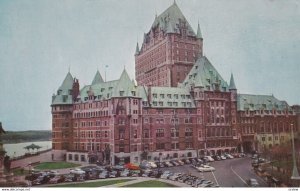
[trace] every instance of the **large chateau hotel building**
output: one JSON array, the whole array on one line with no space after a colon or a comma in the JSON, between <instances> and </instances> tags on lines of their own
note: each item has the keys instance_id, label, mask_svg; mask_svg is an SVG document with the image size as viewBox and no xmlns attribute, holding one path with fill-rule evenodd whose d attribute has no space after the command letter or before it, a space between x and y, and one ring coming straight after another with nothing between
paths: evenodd
<instances>
[{"instance_id":1,"label":"large chateau hotel building","mask_svg":"<svg viewBox=\"0 0 300 191\"><path fill-rule=\"evenodd\" d=\"M140 47L137 43L135 55L136 82L130 78L125 69L118 80L104 81L98 70L91 84L80 88L79 80L74 78L69 72L57 92L52 98L52 159L84 163L89 162L93 163L98 161L113 164L128 162L138 163L144 160L169 160L175 158L185 158L219 154L226 152L250 152L254 150L262 151L290 141L290 132L292 127L298 132L297 113L284 101L280 101L272 95L260 95L238 94L233 75L228 79L224 79L209 60L203 54L203 38L198 24L196 33L184 16L175 2L168 9L156 17L148 33L144 34L144 40Z\"/></svg>"}]
</instances>

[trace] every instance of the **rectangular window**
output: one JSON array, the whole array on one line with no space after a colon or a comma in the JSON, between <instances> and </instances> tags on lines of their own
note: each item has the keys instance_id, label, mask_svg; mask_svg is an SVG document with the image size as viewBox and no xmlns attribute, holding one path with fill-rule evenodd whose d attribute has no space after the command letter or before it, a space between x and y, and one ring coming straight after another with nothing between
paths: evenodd
<instances>
[{"instance_id":1,"label":"rectangular window","mask_svg":"<svg viewBox=\"0 0 300 191\"><path fill-rule=\"evenodd\" d=\"M122 145L119 145L119 152L125 152L125 149L124 144L120 144Z\"/></svg>"},{"instance_id":2,"label":"rectangular window","mask_svg":"<svg viewBox=\"0 0 300 191\"><path fill-rule=\"evenodd\" d=\"M171 144L171 149L179 149L179 143L177 142Z\"/></svg>"},{"instance_id":3,"label":"rectangular window","mask_svg":"<svg viewBox=\"0 0 300 191\"><path fill-rule=\"evenodd\" d=\"M144 131L144 138L149 138L150 137L149 130L147 129L145 130Z\"/></svg>"},{"instance_id":4,"label":"rectangular window","mask_svg":"<svg viewBox=\"0 0 300 191\"><path fill-rule=\"evenodd\" d=\"M122 127L122 129L119 129L119 137L120 139L124 139L125 137L125 131Z\"/></svg>"},{"instance_id":5,"label":"rectangular window","mask_svg":"<svg viewBox=\"0 0 300 191\"><path fill-rule=\"evenodd\" d=\"M192 128L186 128L185 131L185 135L186 137L190 137L193 136L193 132Z\"/></svg>"},{"instance_id":6,"label":"rectangular window","mask_svg":"<svg viewBox=\"0 0 300 191\"><path fill-rule=\"evenodd\" d=\"M164 129L157 129L156 132L156 137L164 137Z\"/></svg>"},{"instance_id":7,"label":"rectangular window","mask_svg":"<svg viewBox=\"0 0 300 191\"><path fill-rule=\"evenodd\" d=\"M171 137L176 138L174 137L179 137L179 129L177 128L171 128Z\"/></svg>"},{"instance_id":8,"label":"rectangular window","mask_svg":"<svg viewBox=\"0 0 300 191\"><path fill-rule=\"evenodd\" d=\"M156 149L159 150L165 149L165 144L163 143L157 143L156 145Z\"/></svg>"},{"instance_id":9,"label":"rectangular window","mask_svg":"<svg viewBox=\"0 0 300 191\"><path fill-rule=\"evenodd\" d=\"M185 143L186 150L187 149L192 149L193 147L193 143L192 142L189 142Z\"/></svg>"}]
</instances>

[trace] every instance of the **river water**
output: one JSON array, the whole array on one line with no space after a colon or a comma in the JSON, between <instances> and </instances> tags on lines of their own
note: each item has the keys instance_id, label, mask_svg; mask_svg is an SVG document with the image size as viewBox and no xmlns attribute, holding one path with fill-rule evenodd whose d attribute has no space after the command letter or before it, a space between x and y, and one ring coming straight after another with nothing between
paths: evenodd
<instances>
[{"instance_id":1,"label":"river water","mask_svg":"<svg viewBox=\"0 0 300 191\"><path fill-rule=\"evenodd\" d=\"M27 142L11 144L3 144L4 148L7 153L6 154L12 158L24 155L28 150L27 150L23 148L25 147L32 144L33 143L33 144L41 146L41 148L37 151L41 151L45 150L53 148L52 147L52 141L38 141L36 142ZM33 150L29 150L30 153L34 153L38 150L35 149L33 152Z\"/></svg>"}]
</instances>

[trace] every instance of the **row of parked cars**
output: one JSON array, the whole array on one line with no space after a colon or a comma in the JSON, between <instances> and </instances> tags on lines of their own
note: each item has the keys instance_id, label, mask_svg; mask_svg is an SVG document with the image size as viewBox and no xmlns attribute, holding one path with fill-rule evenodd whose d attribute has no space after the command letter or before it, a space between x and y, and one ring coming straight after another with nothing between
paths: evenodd
<instances>
[{"instance_id":1,"label":"row of parked cars","mask_svg":"<svg viewBox=\"0 0 300 191\"><path fill-rule=\"evenodd\" d=\"M164 171L160 178L165 179L167 179L184 183L193 187L218 187L218 185L216 185L212 182L203 178L199 178L199 177L182 173L173 173L169 171Z\"/></svg>"},{"instance_id":2,"label":"row of parked cars","mask_svg":"<svg viewBox=\"0 0 300 191\"><path fill-rule=\"evenodd\" d=\"M173 160L168 161L156 162L143 161L140 166L142 168L156 168L161 167L159 168L168 167L179 166L187 164L195 164L200 163L205 164L208 162L218 161L223 160L237 158L245 157L245 154L241 153L236 153L231 155L231 154L226 153L222 155L205 156L200 158L193 158Z\"/></svg>"}]
</instances>

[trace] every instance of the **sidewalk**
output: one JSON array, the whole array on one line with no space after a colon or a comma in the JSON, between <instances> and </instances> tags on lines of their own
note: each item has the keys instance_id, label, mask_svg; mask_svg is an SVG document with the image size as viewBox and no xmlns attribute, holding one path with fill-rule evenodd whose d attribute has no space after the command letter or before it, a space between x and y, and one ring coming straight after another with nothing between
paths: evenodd
<instances>
[{"instance_id":1,"label":"sidewalk","mask_svg":"<svg viewBox=\"0 0 300 191\"><path fill-rule=\"evenodd\" d=\"M151 180L154 180L167 183L173 185L177 186L178 187L191 187L191 186L184 183L179 182L175 181L168 180L164 179L151 178L145 177L136 177L132 178L137 180L135 180L121 183L105 186L103 187L121 187L137 183ZM122 179L120 178L115 178L118 179Z\"/></svg>"}]
</instances>

